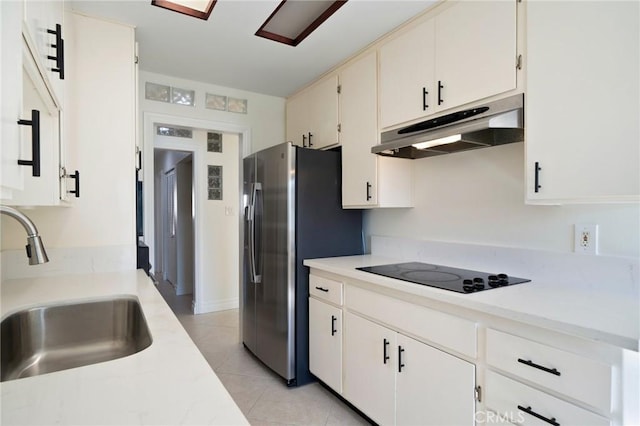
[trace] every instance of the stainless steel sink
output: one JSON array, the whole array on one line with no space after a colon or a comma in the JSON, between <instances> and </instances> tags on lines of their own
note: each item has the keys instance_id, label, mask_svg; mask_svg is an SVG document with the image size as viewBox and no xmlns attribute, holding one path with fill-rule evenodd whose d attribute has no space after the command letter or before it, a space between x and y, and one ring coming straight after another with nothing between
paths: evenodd
<instances>
[{"instance_id":1,"label":"stainless steel sink","mask_svg":"<svg viewBox=\"0 0 640 426\"><path fill-rule=\"evenodd\" d=\"M141 351L151 345L152 339L138 299L131 297L119 297L111 299L75 304L50 305L28 309L14 313L2 321L0 335L0 371L1 381L13 380L102 362L122 358Z\"/></svg>"}]
</instances>

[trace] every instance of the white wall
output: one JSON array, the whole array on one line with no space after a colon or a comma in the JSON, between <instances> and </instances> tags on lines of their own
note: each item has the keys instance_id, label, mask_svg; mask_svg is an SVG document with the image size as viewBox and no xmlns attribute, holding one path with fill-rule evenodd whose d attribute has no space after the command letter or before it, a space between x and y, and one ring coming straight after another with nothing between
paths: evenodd
<instances>
[{"instance_id":1,"label":"white wall","mask_svg":"<svg viewBox=\"0 0 640 426\"><path fill-rule=\"evenodd\" d=\"M202 213L205 217L202 243L203 281L197 302L199 312L206 312L234 308L238 308L239 298L239 261L239 252L240 248L239 233L240 214L239 210L240 196L239 139L238 135L223 134L223 153L217 153L207 152L205 160L207 165L223 165L223 199L219 201L205 199L202 204L204 208Z\"/></svg>"},{"instance_id":2,"label":"white wall","mask_svg":"<svg viewBox=\"0 0 640 426\"><path fill-rule=\"evenodd\" d=\"M367 235L378 235L404 237L413 239L471 243L567 252L573 252L573 223L594 223L599 225L599 246L601 254L640 257L640 206L633 204L542 206L524 205L524 147L522 143L507 145L417 160L413 160L414 174L414 209L371 210L365 213L365 231Z\"/></svg>"},{"instance_id":3,"label":"white wall","mask_svg":"<svg viewBox=\"0 0 640 426\"><path fill-rule=\"evenodd\" d=\"M251 145L248 152L254 152L281 143L285 141L285 99L226 87L197 82L149 72L139 72L139 100L141 119L143 113L150 112L232 124L251 128ZM154 101L145 99L145 82L162 84L196 91L194 107ZM234 97L248 100L248 113L244 114L208 109L204 108L205 94L207 93Z\"/></svg>"}]
</instances>

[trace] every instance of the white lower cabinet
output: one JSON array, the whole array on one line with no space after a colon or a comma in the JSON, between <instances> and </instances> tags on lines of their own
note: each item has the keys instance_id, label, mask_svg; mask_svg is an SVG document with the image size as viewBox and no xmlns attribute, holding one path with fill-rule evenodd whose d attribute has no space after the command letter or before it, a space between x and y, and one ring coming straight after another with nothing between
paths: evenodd
<instances>
[{"instance_id":1,"label":"white lower cabinet","mask_svg":"<svg viewBox=\"0 0 640 426\"><path fill-rule=\"evenodd\" d=\"M465 361L347 311L345 317L344 375L344 397L379 424L416 425L420 424L447 425L473 425L475 406L474 392L475 384L475 365Z\"/></svg>"},{"instance_id":2,"label":"white lower cabinet","mask_svg":"<svg viewBox=\"0 0 640 426\"><path fill-rule=\"evenodd\" d=\"M598 426L607 426L611 424L610 420L516 381L493 372L487 372L485 381L486 403L487 407L494 412L496 416L486 415L487 423L500 423L507 422L519 425L542 425L549 424L553 425Z\"/></svg>"},{"instance_id":3,"label":"white lower cabinet","mask_svg":"<svg viewBox=\"0 0 640 426\"><path fill-rule=\"evenodd\" d=\"M313 374L338 393L342 393L342 310L339 308L314 298L310 296L309 301L309 368Z\"/></svg>"}]
</instances>

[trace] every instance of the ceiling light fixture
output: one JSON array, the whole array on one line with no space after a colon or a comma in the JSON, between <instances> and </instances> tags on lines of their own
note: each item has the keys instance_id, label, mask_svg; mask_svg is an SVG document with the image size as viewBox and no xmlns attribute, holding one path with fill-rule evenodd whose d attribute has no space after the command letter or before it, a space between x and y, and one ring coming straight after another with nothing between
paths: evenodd
<instances>
[{"instance_id":1,"label":"ceiling light fixture","mask_svg":"<svg viewBox=\"0 0 640 426\"><path fill-rule=\"evenodd\" d=\"M204 20L208 19L217 0L175 0L171 1L167 0L152 0L150 4L173 11Z\"/></svg>"},{"instance_id":2,"label":"ceiling light fixture","mask_svg":"<svg viewBox=\"0 0 640 426\"><path fill-rule=\"evenodd\" d=\"M293 46L296 46L309 35L325 21L335 12L347 2L347 0L338 1L316 0L311 0L303 1L297 0L291 1L283 0L269 17L258 30L255 35Z\"/></svg>"},{"instance_id":3,"label":"ceiling light fixture","mask_svg":"<svg viewBox=\"0 0 640 426\"><path fill-rule=\"evenodd\" d=\"M449 136L436 139L424 142L413 144L412 146L418 149L424 149L431 148L437 146L453 143L460 141L462 138L462 134L458 134Z\"/></svg>"}]
</instances>

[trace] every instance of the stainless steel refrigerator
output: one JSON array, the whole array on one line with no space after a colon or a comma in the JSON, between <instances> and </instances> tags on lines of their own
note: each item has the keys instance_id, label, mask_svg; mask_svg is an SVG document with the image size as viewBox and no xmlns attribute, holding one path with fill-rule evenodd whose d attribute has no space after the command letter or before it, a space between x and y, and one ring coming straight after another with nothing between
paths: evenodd
<instances>
[{"instance_id":1,"label":"stainless steel refrigerator","mask_svg":"<svg viewBox=\"0 0 640 426\"><path fill-rule=\"evenodd\" d=\"M243 345L285 380L288 385L300 385L313 380L308 368L308 268L302 265L303 259L358 254L363 254L362 215L361 210L342 210L341 205L341 163L339 151L320 151L298 147L287 143L263 150L245 158L243 163L244 245L242 298L243 304Z\"/></svg>"}]
</instances>

